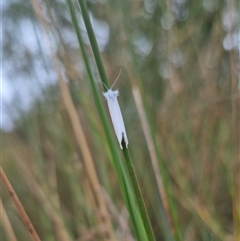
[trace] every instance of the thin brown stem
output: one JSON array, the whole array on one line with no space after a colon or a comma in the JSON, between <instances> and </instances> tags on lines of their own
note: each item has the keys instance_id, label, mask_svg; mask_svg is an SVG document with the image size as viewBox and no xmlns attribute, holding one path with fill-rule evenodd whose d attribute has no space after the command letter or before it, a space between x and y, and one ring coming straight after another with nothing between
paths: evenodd
<instances>
[{"instance_id":1,"label":"thin brown stem","mask_svg":"<svg viewBox=\"0 0 240 241\"><path fill-rule=\"evenodd\" d=\"M19 212L20 215L23 221L30 233L34 241L41 241L32 223L24 209L18 197L13 188L6 175L1 166L0 168L0 177L3 183L10 195L10 196Z\"/></svg>"}]
</instances>

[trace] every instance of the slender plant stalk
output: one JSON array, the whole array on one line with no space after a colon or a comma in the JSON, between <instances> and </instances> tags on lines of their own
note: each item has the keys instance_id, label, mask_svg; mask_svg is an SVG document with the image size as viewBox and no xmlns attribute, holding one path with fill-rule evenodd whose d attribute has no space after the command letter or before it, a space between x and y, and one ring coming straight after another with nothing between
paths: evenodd
<instances>
[{"instance_id":1,"label":"slender plant stalk","mask_svg":"<svg viewBox=\"0 0 240 241\"><path fill-rule=\"evenodd\" d=\"M91 23L88 13L86 5L85 0L78 0L78 2L82 11L82 16L84 20L85 25L88 35L91 46L95 60L99 73L101 80L104 84L103 85L103 87L106 91L108 89L105 87L109 87L109 86L106 73L101 59L100 52L98 46L93 29ZM105 85L107 86L104 86Z\"/></svg>"},{"instance_id":2,"label":"slender plant stalk","mask_svg":"<svg viewBox=\"0 0 240 241\"><path fill-rule=\"evenodd\" d=\"M140 188L135 171L134 170L134 166L133 168L131 157L128 149L127 149L125 144L123 140L122 144L123 148L123 154L125 158L126 163L128 172L131 180L132 187L136 197L137 202L140 212L147 234L149 240L154 241L155 239L155 238L151 225L146 209L142 194Z\"/></svg>"},{"instance_id":3,"label":"slender plant stalk","mask_svg":"<svg viewBox=\"0 0 240 241\"><path fill-rule=\"evenodd\" d=\"M75 11L71 2L71 0L66 0L69 7L70 13L72 19L73 25L75 28L81 51L87 71L90 82L92 89L94 99L104 128L114 162L113 162L117 175L118 173L119 184L122 190L124 197L125 203L127 207L130 214L131 222L133 226L133 230L138 240L147 240L147 236L139 215L136 211L136 207L130 188L129 184L124 171L120 156L117 150L116 146L114 142L114 138L110 128L109 127L110 124L105 113L105 112L98 89L97 89L95 81L93 75L91 71L90 65L84 46L77 20L76 16ZM145 231L143 233L142 227Z\"/></svg>"},{"instance_id":4,"label":"slender plant stalk","mask_svg":"<svg viewBox=\"0 0 240 241\"><path fill-rule=\"evenodd\" d=\"M2 168L1 166L0 168L0 177L3 183L10 195L10 196L14 203L26 227L30 233L33 240L36 241L41 241L33 225L20 201L17 195L7 177L5 173Z\"/></svg>"},{"instance_id":5,"label":"slender plant stalk","mask_svg":"<svg viewBox=\"0 0 240 241\"><path fill-rule=\"evenodd\" d=\"M144 202L136 176L133 167L130 155L129 150L125 148L125 150L123 147L123 152L127 166L128 172L130 176L131 183L138 205L143 222L148 238L149 241L154 241L155 239L146 209ZM91 45L94 56L99 73L101 80L103 83L103 88L106 89L109 85L107 79L106 73L102 62L99 50L93 29L90 20L86 6L85 1L83 1L79 0L78 2L82 11L82 15L85 23L85 25Z\"/></svg>"}]
</instances>

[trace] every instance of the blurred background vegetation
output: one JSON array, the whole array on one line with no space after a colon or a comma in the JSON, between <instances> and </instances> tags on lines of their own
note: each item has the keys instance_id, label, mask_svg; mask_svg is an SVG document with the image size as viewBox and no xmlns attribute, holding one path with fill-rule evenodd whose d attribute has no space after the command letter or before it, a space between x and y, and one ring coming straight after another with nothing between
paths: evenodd
<instances>
[{"instance_id":1,"label":"blurred background vegetation","mask_svg":"<svg viewBox=\"0 0 240 241\"><path fill-rule=\"evenodd\" d=\"M166 211L173 221L171 228L174 239L187 241L200 240L239 240L239 206L237 179L239 175L239 41L239 7L237 1L143 0L124 0L119 6L119 1L99 0L88 0L87 5L107 75L112 84L121 69L122 73L115 87L120 91L119 101L127 129L130 151L156 239L163 240L164 225L159 217L157 193L161 192L154 178L157 174L163 181L170 209ZM2 103L2 114L1 131L2 139L1 156L2 166L12 184L41 239L49 241L58 240L108 240L103 234L110 228L117 240L136 240L134 236L107 145L106 139L88 81L87 74L66 2L62 0L11 0L2 2L2 32L3 68L1 93ZM2 186L2 240L14 240L12 234L19 240L31 240L6 190ZM89 42L77 2L73 2L76 9L85 46L100 93L102 89ZM82 127L86 147L82 148L75 126L76 122ZM88 171L85 149L90 151L94 166ZM112 224L111 228L100 221L101 211L108 213L104 217ZM101 185L101 196L98 190L95 185ZM152 164L156 158L158 167ZM56 67L56 58L61 69Z\"/></svg>"}]
</instances>

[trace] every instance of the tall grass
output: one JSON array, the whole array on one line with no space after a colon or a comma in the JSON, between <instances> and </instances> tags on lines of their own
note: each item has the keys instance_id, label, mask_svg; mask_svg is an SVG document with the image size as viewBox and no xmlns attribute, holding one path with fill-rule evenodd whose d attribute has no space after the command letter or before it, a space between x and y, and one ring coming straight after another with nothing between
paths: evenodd
<instances>
[{"instance_id":1,"label":"tall grass","mask_svg":"<svg viewBox=\"0 0 240 241\"><path fill-rule=\"evenodd\" d=\"M6 72L7 77L16 81L22 76L23 83L31 82L31 95L33 99L36 90L41 92L40 98L36 98L28 110L23 111L17 101L8 108L11 114L18 113L12 132L2 131L2 166L30 220L41 240L130 240L185 240L231 240L238 241L240 221L239 204L239 90L237 86L237 56L239 50L233 37L238 30L236 26L237 18L233 9L236 3L232 1L221 2L155 1L54 1L32 1L30 5L21 5L22 1L10 3L4 11L17 25L27 18L34 26L37 52L33 52L26 44L19 47L25 50L25 58L15 64L17 74ZM129 148L121 150L115 136L102 92L106 90L117 76L120 68L122 73L116 85L120 92L119 101L128 134ZM2 240L32 240L27 230L3 185L2 190ZM6 63L15 62L17 58L12 50L20 38L8 38L12 41L4 40ZM21 36L22 27L13 31L14 26L9 24L9 29L5 29L7 36ZM46 72L51 84L42 84L41 79ZM23 88L16 88L16 95L21 94ZM36 66L40 66L45 73L40 73Z\"/></svg>"}]
</instances>

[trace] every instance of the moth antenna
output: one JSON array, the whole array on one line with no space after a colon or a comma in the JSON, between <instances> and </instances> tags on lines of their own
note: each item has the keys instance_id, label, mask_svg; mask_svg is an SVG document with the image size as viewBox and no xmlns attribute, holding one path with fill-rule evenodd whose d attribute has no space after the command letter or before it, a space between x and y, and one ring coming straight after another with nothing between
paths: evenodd
<instances>
[{"instance_id":1,"label":"moth antenna","mask_svg":"<svg viewBox=\"0 0 240 241\"><path fill-rule=\"evenodd\" d=\"M121 69L120 69L119 73L116 79L112 85L110 89L112 89L115 84L119 78L121 74Z\"/></svg>"},{"instance_id":2,"label":"moth antenna","mask_svg":"<svg viewBox=\"0 0 240 241\"><path fill-rule=\"evenodd\" d=\"M109 90L109 89L106 84L101 81L103 85L104 85L107 90Z\"/></svg>"}]
</instances>

